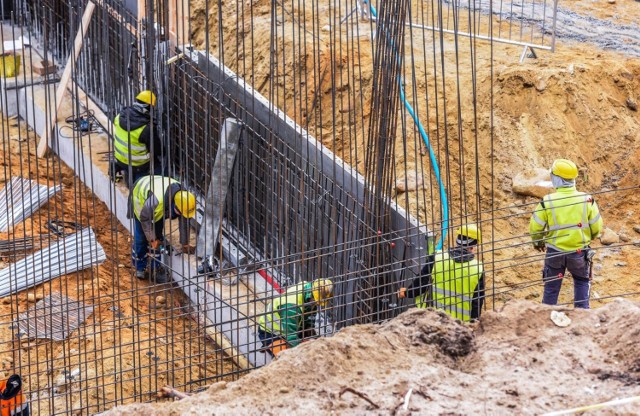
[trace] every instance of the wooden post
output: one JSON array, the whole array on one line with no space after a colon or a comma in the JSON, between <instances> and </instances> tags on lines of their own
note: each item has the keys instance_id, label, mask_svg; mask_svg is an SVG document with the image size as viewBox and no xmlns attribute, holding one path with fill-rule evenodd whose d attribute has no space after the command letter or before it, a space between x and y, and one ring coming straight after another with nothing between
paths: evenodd
<instances>
[{"instance_id":1,"label":"wooden post","mask_svg":"<svg viewBox=\"0 0 640 416\"><path fill-rule=\"evenodd\" d=\"M56 91L56 95L55 108L49 113L49 124L45 128L44 135L39 141L37 149L37 157L45 157L50 147L51 135L57 123L57 114L66 91L67 85L71 77L72 70L79 55L83 42L84 37L88 29L89 23L96 5L89 0L86 7L82 18L81 25L77 32L72 52L69 56L61 79Z\"/></svg>"}]
</instances>

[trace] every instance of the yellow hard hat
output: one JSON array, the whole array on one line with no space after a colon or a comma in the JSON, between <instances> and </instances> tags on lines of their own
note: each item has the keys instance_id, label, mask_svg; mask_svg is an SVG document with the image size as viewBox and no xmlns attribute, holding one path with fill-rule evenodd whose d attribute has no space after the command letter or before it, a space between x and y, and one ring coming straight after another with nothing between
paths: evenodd
<instances>
[{"instance_id":1,"label":"yellow hard hat","mask_svg":"<svg viewBox=\"0 0 640 416\"><path fill-rule=\"evenodd\" d=\"M155 107L156 103L156 97L154 93L148 90L143 90L145 91L141 91L136 97L136 101L137 100L143 103L148 104Z\"/></svg>"},{"instance_id":2,"label":"yellow hard hat","mask_svg":"<svg viewBox=\"0 0 640 416\"><path fill-rule=\"evenodd\" d=\"M312 282L312 292L314 300L322 307L325 307L333 295L333 282L329 279L317 279Z\"/></svg>"},{"instance_id":3,"label":"yellow hard hat","mask_svg":"<svg viewBox=\"0 0 640 416\"><path fill-rule=\"evenodd\" d=\"M457 229L456 236L463 236L469 239L476 240L478 244L482 244L481 236L481 232L475 224L466 224ZM460 244L464 243L461 241L456 240Z\"/></svg>"},{"instance_id":4,"label":"yellow hard hat","mask_svg":"<svg viewBox=\"0 0 640 416\"><path fill-rule=\"evenodd\" d=\"M182 190L177 192L174 197L174 202L181 215L186 218L194 218L196 213L196 200L195 196L191 193L187 191Z\"/></svg>"},{"instance_id":5,"label":"yellow hard hat","mask_svg":"<svg viewBox=\"0 0 640 416\"><path fill-rule=\"evenodd\" d=\"M564 179L571 180L575 179L578 175L578 169L575 163L570 160L566 159L558 159L553 162L551 173Z\"/></svg>"}]
</instances>

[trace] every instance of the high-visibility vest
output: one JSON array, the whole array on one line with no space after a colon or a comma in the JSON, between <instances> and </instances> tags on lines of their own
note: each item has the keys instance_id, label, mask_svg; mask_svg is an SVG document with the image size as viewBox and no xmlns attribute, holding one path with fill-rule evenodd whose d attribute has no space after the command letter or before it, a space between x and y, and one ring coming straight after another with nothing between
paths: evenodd
<instances>
[{"instance_id":1,"label":"high-visibility vest","mask_svg":"<svg viewBox=\"0 0 640 416\"><path fill-rule=\"evenodd\" d=\"M441 309L453 317L465 321L471 321L471 304L475 290L482 275L483 271L483 265L476 259L467 262L457 263L450 258L449 254L440 251L435 254L434 265L432 272L432 289L433 304L436 308ZM416 306L424 309L427 305L427 293L415 298Z\"/></svg>"},{"instance_id":2,"label":"high-visibility vest","mask_svg":"<svg viewBox=\"0 0 640 416\"><path fill-rule=\"evenodd\" d=\"M532 215L529 229L531 236L535 239L545 239L546 246L562 251L573 251L584 248L590 244L593 238L599 234L602 226L602 220L597 206L590 195L576 191L574 187L568 188L559 188L557 192L545 196Z\"/></svg>"},{"instance_id":3,"label":"high-visibility vest","mask_svg":"<svg viewBox=\"0 0 640 416\"><path fill-rule=\"evenodd\" d=\"M310 284L306 282L303 282L287 289L285 293L274 299L268 306L265 314L259 318L259 324L262 329L269 333L282 336L286 339L292 335L282 329L282 318L279 313L281 305L290 305L287 307L296 308L302 308L305 302L304 299L304 294L305 286ZM304 316L300 314L297 327L301 329Z\"/></svg>"},{"instance_id":4,"label":"high-visibility vest","mask_svg":"<svg viewBox=\"0 0 640 416\"><path fill-rule=\"evenodd\" d=\"M120 123L120 115L117 115L114 121L114 154L116 159L122 163L136 167L149 163L150 159L150 154L146 146L139 141L140 136L147 125L144 125L134 130L130 131L123 129Z\"/></svg>"},{"instance_id":5,"label":"high-visibility vest","mask_svg":"<svg viewBox=\"0 0 640 416\"><path fill-rule=\"evenodd\" d=\"M15 375L0 381L0 416L25 416L29 414L29 407L24 397L21 386L21 378L17 375Z\"/></svg>"},{"instance_id":6,"label":"high-visibility vest","mask_svg":"<svg viewBox=\"0 0 640 416\"><path fill-rule=\"evenodd\" d=\"M155 176L145 176L139 179L133 189L133 202L134 214L139 221L140 219L140 214L145 203L149 197L149 193L153 191L154 197L158 200L158 204L154 211L154 222L161 221L164 215L164 197L167 190L171 184L178 184L179 182L172 178L153 175Z\"/></svg>"}]
</instances>

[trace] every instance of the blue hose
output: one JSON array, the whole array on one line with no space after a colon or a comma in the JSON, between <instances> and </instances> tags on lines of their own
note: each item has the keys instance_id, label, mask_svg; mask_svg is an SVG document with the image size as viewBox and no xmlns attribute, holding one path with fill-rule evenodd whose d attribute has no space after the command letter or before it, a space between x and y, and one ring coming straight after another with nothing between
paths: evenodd
<instances>
[{"instance_id":1,"label":"blue hose","mask_svg":"<svg viewBox=\"0 0 640 416\"><path fill-rule=\"evenodd\" d=\"M428 149L435 176L439 186L443 216L442 227L442 235L436 245L436 250L441 250L448 231L449 216L448 213L448 201L444 185L442 181L439 168L435 154L431 145L427 134L409 102L406 99L402 79L399 75L398 77L399 89L400 93L400 97L403 102L406 109L414 121L424 142ZM370 5L370 9L373 16L377 18L377 12L373 5ZM364 2L366 5L366 0Z\"/></svg>"}]
</instances>

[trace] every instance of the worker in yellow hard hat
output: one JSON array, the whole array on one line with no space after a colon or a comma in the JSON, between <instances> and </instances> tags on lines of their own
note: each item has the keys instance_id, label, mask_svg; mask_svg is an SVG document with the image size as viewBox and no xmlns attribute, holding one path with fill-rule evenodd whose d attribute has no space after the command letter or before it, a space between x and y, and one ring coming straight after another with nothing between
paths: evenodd
<instances>
[{"instance_id":1,"label":"worker in yellow hard hat","mask_svg":"<svg viewBox=\"0 0 640 416\"><path fill-rule=\"evenodd\" d=\"M437 251L427 256L427 261L421 272L421 276L415 278L409 286L400 288L398 298L414 298L418 308L434 307L443 310L448 314L463 321L470 321L480 318L485 296L485 282L483 266L482 262L476 258L478 245L482 243L481 232L475 224L466 224L456 230L456 246L447 252Z\"/></svg>"},{"instance_id":2,"label":"worker in yellow hard hat","mask_svg":"<svg viewBox=\"0 0 640 416\"><path fill-rule=\"evenodd\" d=\"M589 308L591 264L594 252L590 248L591 241L599 235L603 228L603 221L594 198L590 195L576 190L576 179L578 175L578 169L575 163L567 159L556 159L552 165L550 175L555 192L545 196L535 209L530 219L529 232L535 249L546 252L543 273L544 288L543 303L553 305L557 304L563 278L567 268L573 277L574 289L574 306L578 308Z\"/></svg>"},{"instance_id":3,"label":"worker in yellow hard hat","mask_svg":"<svg viewBox=\"0 0 640 416\"><path fill-rule=\"evenodd\" d=\"M153 92L146 90L140 92L131 106L125 107L117 114L114 120L114 166L110 168L113 176L117 172L123 172L125 179L125 184L130 188L140 177L154 173L162 173L162 154L161 141L156 126L158 122L153 115L153 109L156 105L156 97ZM154 172L151 171L151 163L154 163Z\"/></svg>"},{"instance_id":4,"label":"worker in yellow hard hat","mask_svg":"<svg viewBox=\"0 0 640 416\"><path fill-rule=\"evenodd\" d=\"M312 282L302 282L287 289L286 292L275 298L269 305L265 314L259 318L258 338L262 341L263 350L273 357L289 347L294 347L309 337L315 335L315 318L319 307L326 308L333 295L333 282L329 279L317 279Z\"/></svg>"},{"instance_id":5,"label":"worker in yellow hard hat","mask_svg":"<svg viewBox=\"0 0 640 416\"><path fill-rule=\"evenodd\" d=\"M142 279L150 278L157 283L165 283L169 281L166 270L159 263L160 252L161 248L170 248L165 245L163 233L165 219L174 219L179 218L180 241L183 252L190 252L194 249L189 245L189 228L188 219L194 218L196 213L196 199L193 194L185 190L177 180L167 177L158 175L154 176L144 176L136 182L130 196L130 201L134 225L133 229L134 239L132 247L132 258L137 278ZM152 260L148 266L148 256Z\"/></svg>"}]
</instances>

